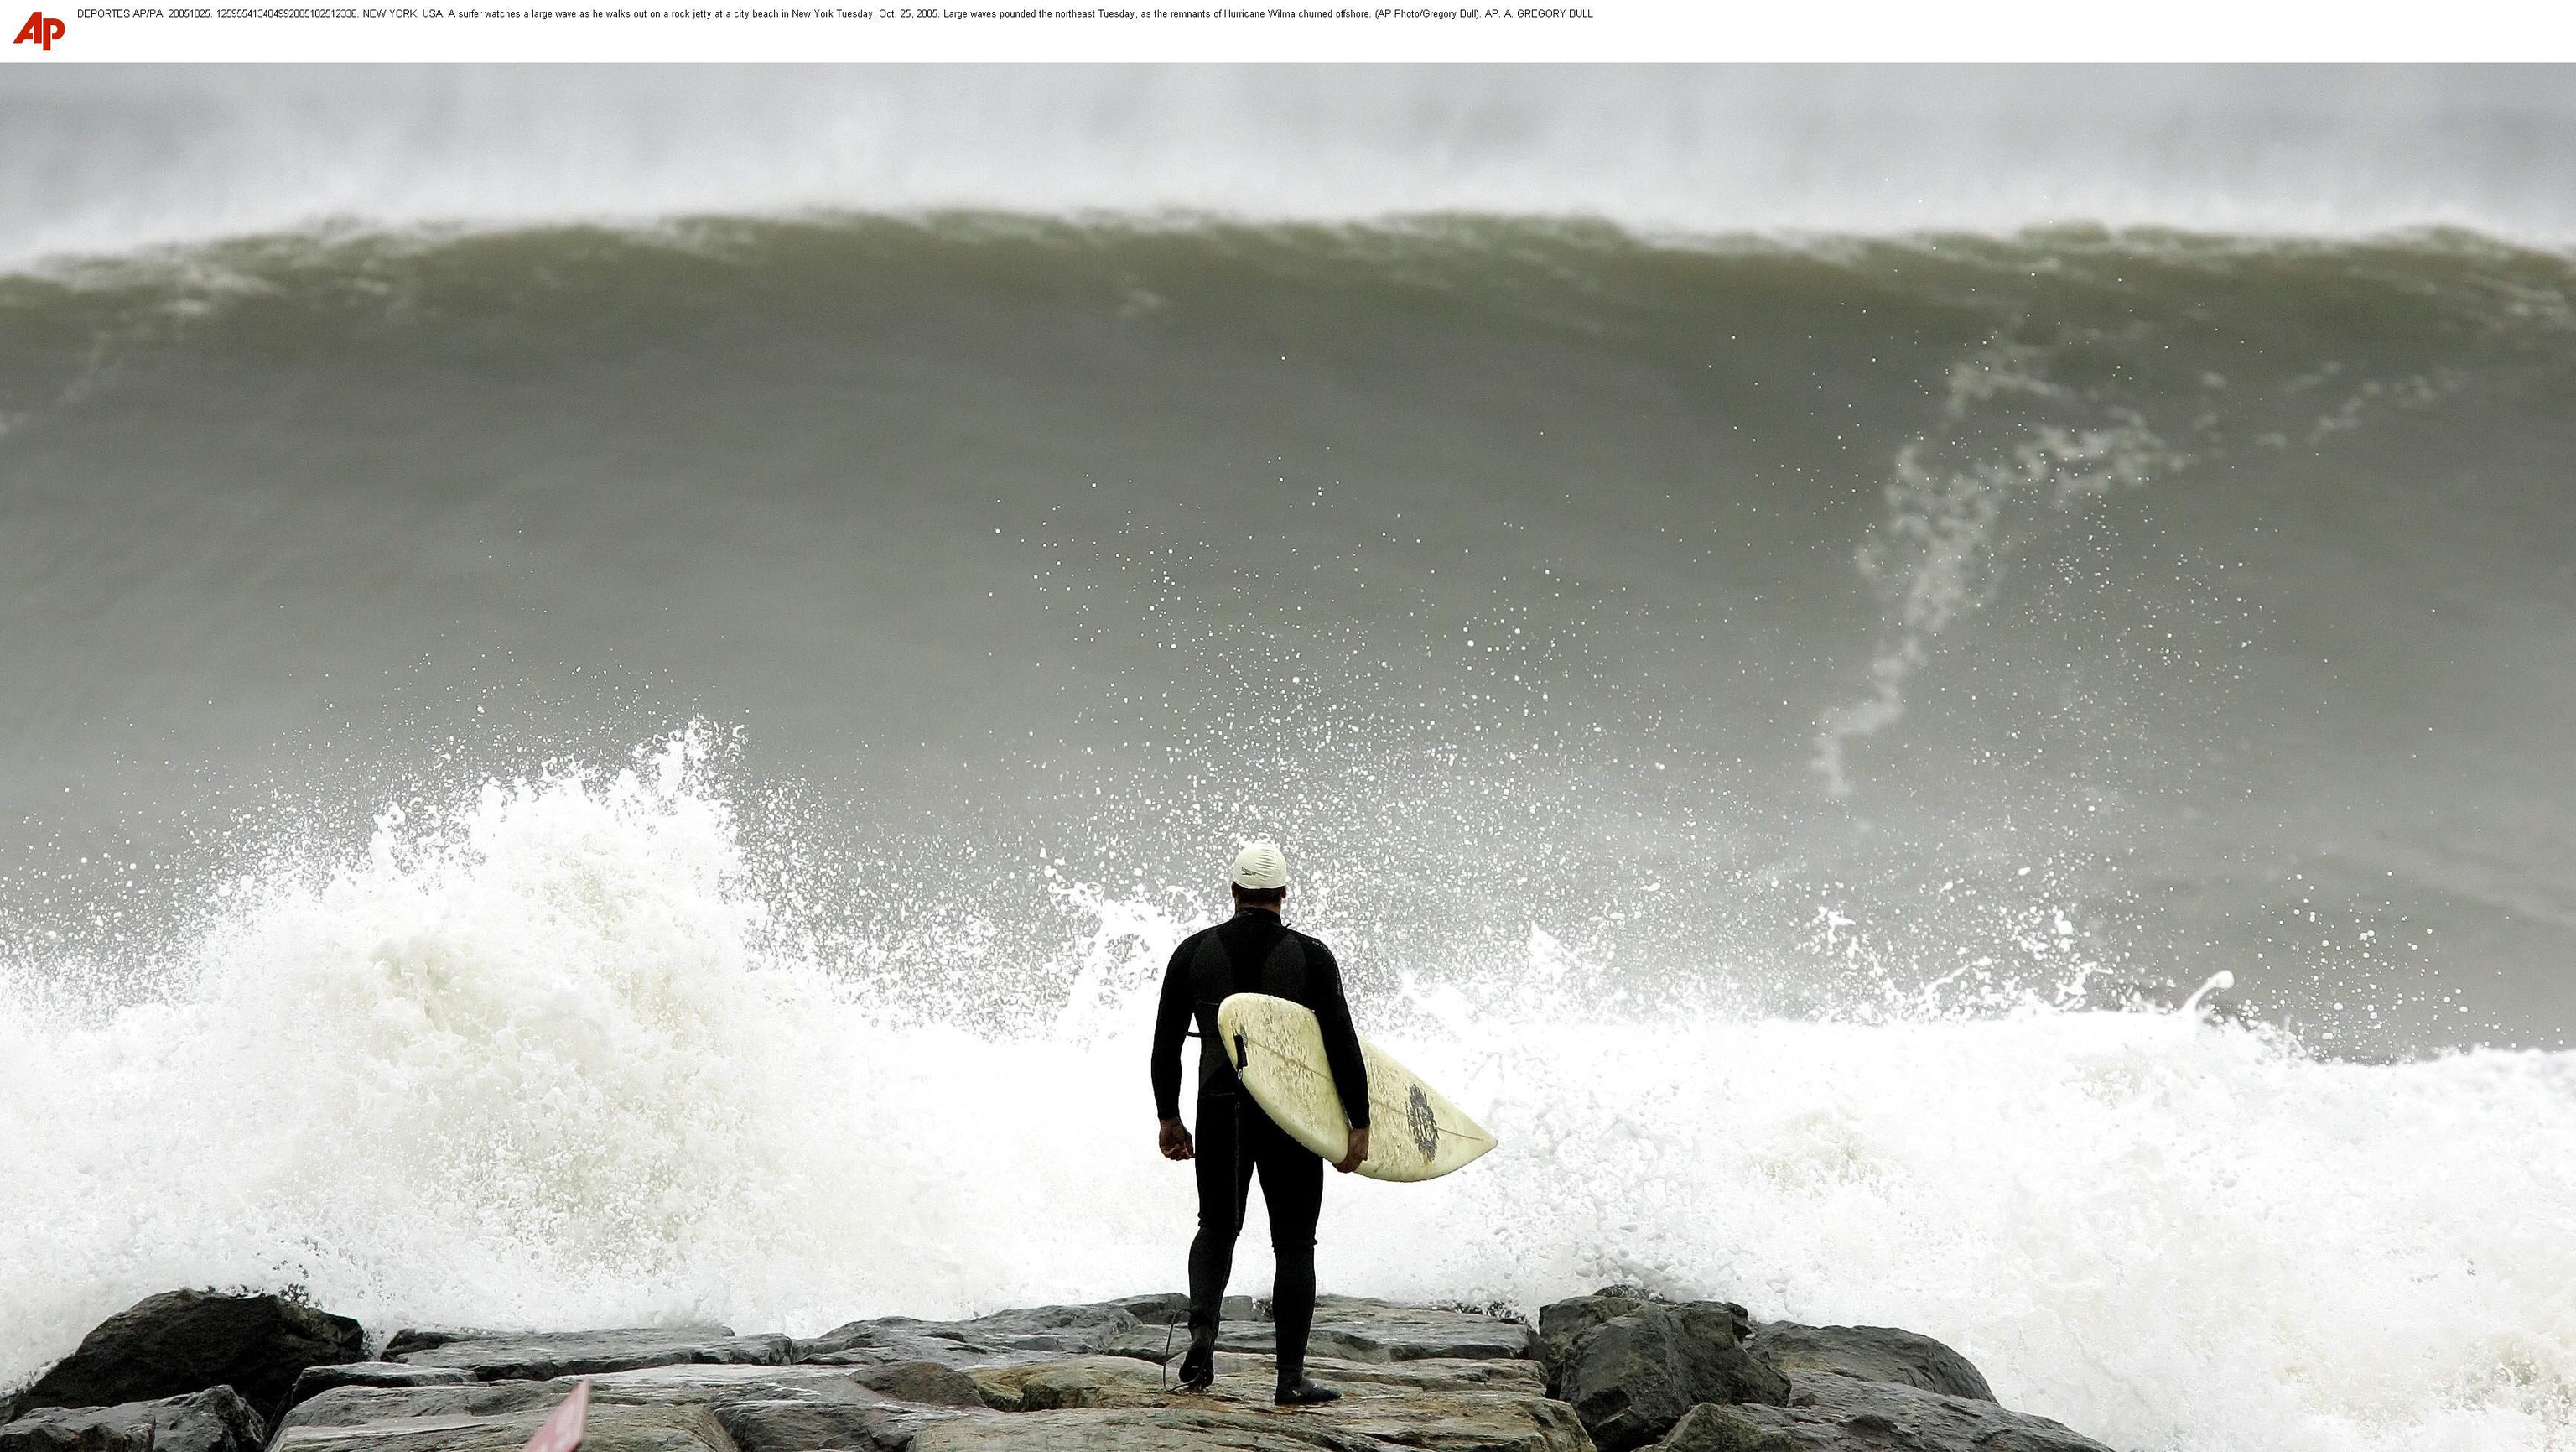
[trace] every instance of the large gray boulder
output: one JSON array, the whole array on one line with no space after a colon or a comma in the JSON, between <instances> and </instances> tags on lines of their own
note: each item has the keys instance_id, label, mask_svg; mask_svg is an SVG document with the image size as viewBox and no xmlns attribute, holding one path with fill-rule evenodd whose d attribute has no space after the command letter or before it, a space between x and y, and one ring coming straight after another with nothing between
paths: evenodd
<instances>
[{"instance_id":1,"label":"large gray boulder","mask_svg":"<svg viewBox=\"0 0 2576 1452\"><path fill-rule=\"evenodd\" d=\"M1793 1383L1802 1383L1807 1372L1829 1372L1867 1381L1891 1382L1969 1400L1996 1401L1984 1376L1966 1357L1932 1337L1896 1328L1861 1326L1814 1327L1775 1321L1755 1328L1748 1347L1753 1355L1788 1374Z\"/></svg>"},{"instance_id":2,"label":"large gray boulder","mask_svg":"<svg viewBox=\"0 0 2576 1452\"><path fill-rule=\"evenodd\" d=\"M366 1337L358 1322L283 1297L184 1290L153 1295L103 1322L20 1396L19 1407L105 1407L170 1398L228 1385L265 1418L281 1410L299 1373L311 1366L363 1360Z\"/></svg>"},{"instance_id":3,"label":"large gray boulder","mask_svg":"<svg viewBox=\"0 0 2576 1452\"><path fill-rule=\"evenodd\" d=\"M1632 1286L1610 1286L1589 1294L1552 1303L1541 1308L1537 1332L1537 1354L1549 1369L1552 1386L1557 1379L1575 1337L1618 1316L1629 1314L1652 1304L1666 1304L1665 1300Z\"/></svg>"},{"instance_id":4,"label":"large gray boulder","mask_svg":"<svg viewBox=\"0 0 2576 1452\"><path fill-rule=\"evenodd\" d=\"M185 1396L101 1407L42 1409L0 1426L0 1452L260 1452L267 1434L259 1414L231 1388L219 1386Z\"/></svg>"},{"instance_id":5,"label":"large gray boulder","mask_svg":"<svg viewBox=\"0 0 2576 1452\"><path fill-rule=\"evenodd\" d=\"M1686 1302L1674 1304L1641 1303L1634 1309L1598 1322L1571 1336L1556 1374L1557 1394L1570 1405L1602 1452L1620 1452L1655 1441L1699 1403L1786 1403L1790 1384L1779 1371L1753 1358L1745 1347L1746 1325L1739 1308L1721 1302Z\"/></svg>"},{"instance_id":6,"label":"large gray boulder","mask_svg":"<svg viewBox=\"0 0 2576 1452\"><path fill-rule=\"evenodd\" d=\"M430 1345L424 1333L406 1332L388 1343L387 1359L407 1366L463 1370L479 1381L536 1380L609 1373L678 1364L778 1365L790 1360L791 1342L782 1335L739 1336L718 1324L536 1334L438 1333Z\"/></svg>"},{"instance_id":7,"label":"large gray boulder","mask_svg":"<svg viewBox=\"0 0 2576 1452\"><path fill-rule=\"evenodd\" d=\"M2110 1452L2104 1446L2046 1418L2006 1410L1991 1401L1950 1396L1890 1381L1867 1381L1820 1371L1801 1375L1793 1406L1704 1404L1691 1410L1659 1445L1659 1452L1978 1452Z\"/></svg>"}]
</instances>

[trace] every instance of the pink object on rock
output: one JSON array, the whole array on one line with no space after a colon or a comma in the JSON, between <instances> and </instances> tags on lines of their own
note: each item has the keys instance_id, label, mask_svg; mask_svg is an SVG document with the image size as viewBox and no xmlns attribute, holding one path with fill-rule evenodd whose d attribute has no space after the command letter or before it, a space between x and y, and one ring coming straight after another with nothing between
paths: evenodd
<instances>
[{"instance_id":1,"label":"pink object on rock","mask_svg":"<svg viewBox=\"0 0 2576 1452\"><path fill-rule=\"evenodd\" d=\"M583 1438L591 1383L584 1378L549 1416L526 1445L525 1452L574 1452Z\"/></svg>"}]
</instances>

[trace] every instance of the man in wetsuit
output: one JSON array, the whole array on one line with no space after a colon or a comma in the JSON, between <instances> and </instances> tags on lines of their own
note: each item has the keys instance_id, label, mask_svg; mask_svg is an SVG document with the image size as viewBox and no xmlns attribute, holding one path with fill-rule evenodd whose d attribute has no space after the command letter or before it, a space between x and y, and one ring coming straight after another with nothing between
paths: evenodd
<instances>
[{"instance_id":1,"label":"man in wetsuit","mask_svg":"<svg viewBox=\"0 0 2576 1452\"><path fill-rule=\"evenodd\" d=\"M1160 999L1150 1061L1162 1152L1169 1160L1195 1160L1199 1227L1189 1255L1191 1341L1181 1369L1182 1385L1197 1392L1211 1384L1220 1310L1251 1179L1259 1171L1277 1263L1272 1302L1280 1406L1300 1406L1335 1400L1339 1393L1304 1377L1304 1362L1315 1297L1314 1249L1325 1162L1283 1132L1240 1085L1217 1030L1217 1005L1234 992L1259 992L1296 1001L1317 1013L1334 1082L1350 1127L1346 1153L1334 1168L1349 1174L1369 1155L1369 1115L1364 1064L1333 955L1322 942L1286 927L1280 918L1288 881L1284 857L1275 845L1259 841L1244 848L1230 871L1235 916L1183 941L1170 959ZM1194 1018L1202 1037L1196 1142L1180 1119L1181 1045Z\"/></svg>"}]
</instances>

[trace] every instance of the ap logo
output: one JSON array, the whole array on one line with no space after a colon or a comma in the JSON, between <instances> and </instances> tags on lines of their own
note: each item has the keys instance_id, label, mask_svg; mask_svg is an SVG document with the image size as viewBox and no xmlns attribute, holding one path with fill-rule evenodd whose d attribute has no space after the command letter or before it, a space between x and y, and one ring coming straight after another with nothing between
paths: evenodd
<instances>
[{"instance_id":1,"label":"ap logo","mask_svg":"<svg viewBox=\"0 0 2576 1452\"><path fill-rule=\"evenodd\" d=\"M50 51L54 42L64 35L66 27L64 21L58 18L48 18L39 11L31 14L15 38L14 44L38 43L43 50Z\"/></svg>"}]
</instances>

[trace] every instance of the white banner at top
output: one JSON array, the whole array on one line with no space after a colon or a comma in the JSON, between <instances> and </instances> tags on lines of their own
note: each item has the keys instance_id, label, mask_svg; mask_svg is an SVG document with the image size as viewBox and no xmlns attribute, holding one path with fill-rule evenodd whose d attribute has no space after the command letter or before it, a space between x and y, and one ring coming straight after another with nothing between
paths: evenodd
<instances>
[{"instance_id":1,"label":"white banner at top","mask_svg":"<svg viewBox=\"0 0 2576 1452\"><path fill-rule=\"evenodd\" d=\"M607 62L1101 62L2504 61L2576 59L2576 8L2478 0L2441 6L2267 4L2228 0L2140 0L2078 6L2047 0L1965 6L1892 1L1735 6L1694 0L1593 0L1580 4L1056 3L882 5L831 0L369 0L179 0L175 3L91 4L50 0L0 24L17 38L0 56L25 65L94 61Z\"/></svg>"}]
</instances>

